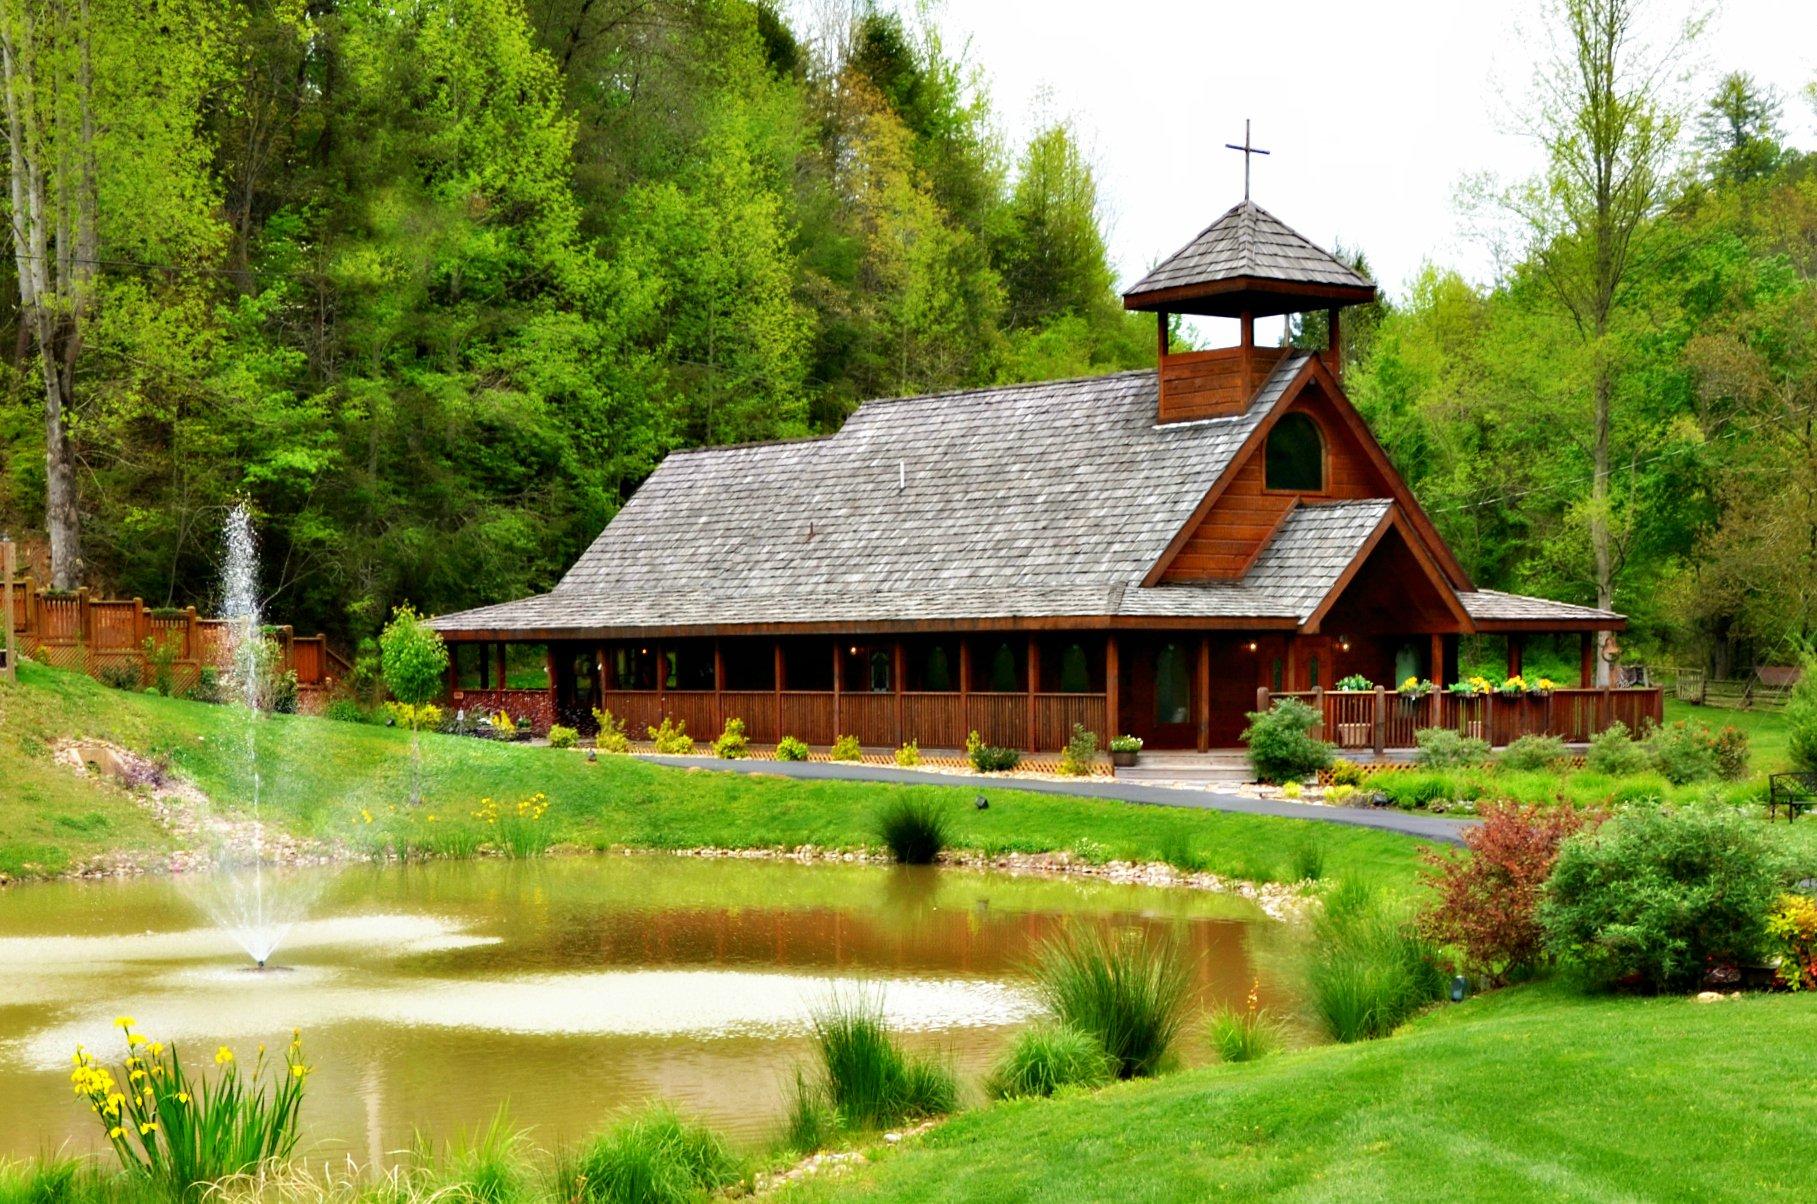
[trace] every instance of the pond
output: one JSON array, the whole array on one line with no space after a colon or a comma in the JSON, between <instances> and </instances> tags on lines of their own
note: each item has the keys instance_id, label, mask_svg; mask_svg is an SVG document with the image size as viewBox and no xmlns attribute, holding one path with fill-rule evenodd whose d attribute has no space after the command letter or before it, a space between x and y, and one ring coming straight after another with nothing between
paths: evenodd
<instances>
[{"instance_id":1,"label":"pond","mask_svg":"<svg viewBox=\"0 0 1817 1204\"><path fill-rule=\"evenodd\" d=\"M663 1097L751 1145L766 1141L781 1123L794 1066L807 1057L810 1013L835 994L876 999L910 1046L943 1052L971 1084L1037 1010L1027 988L1026 961L1039 940L1076 916L1174 932L1190 952L1202 1002L1240 1001L1259 978L1265 1003L1285 1011L1295 938L1242 899L1097 881L968 871L649 856L352 867L287 873L273 889L313 900L265 972L255 971L227 934L203 916L214 882L202 877L48 884L0 891L0 1156L97 1147L94 1120L67 1087L69 1056L79 1041L111 1063L122 1050L114 1016L129 1013L149 1038L174 1042L191 1066L206 1066L222 1042L247 1059L260 1041L279 1052L297 1025L315 1070L304 1109L304 1150L383 1163L419 1130L444 1137L485 1124L501 1105L544 1146L582 1138L648 1098ZM1203 1057L1197 1025L1185 1056Z\"/></svg>"}]
</instances>

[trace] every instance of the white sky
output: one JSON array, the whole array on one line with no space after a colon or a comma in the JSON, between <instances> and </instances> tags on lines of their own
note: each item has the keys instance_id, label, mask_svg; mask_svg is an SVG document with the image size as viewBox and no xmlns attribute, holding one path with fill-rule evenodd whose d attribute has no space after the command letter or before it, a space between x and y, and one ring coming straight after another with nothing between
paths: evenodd
<instances>
[{"instance_id":1,"label":"white sky","mask_svg":"<svg viewBox=\"0 0 1817 1204\"><path fill-rule=\"evenodd\" d=\"M1328 249L1336 240L1365 250L1379 284L1396 294L1427 259L1485 278L1493 268L1489 251L1462 226L1454 199L1461 180L1484 170L1515 178L1538 166L1534 146L1515 132L1512 114L1533 75L1538 0L1417 2L1299 0L1290 5L1222 0L947 0L933 12L949 51L984 67L998 123L1015 146L1045 117L1071 117L1093 160L1111 221L1111 257L1123 284L1132 282L1241 197L1243 156L1222 146L1242 139L1244 117L1253 119L1255 144L1273 153L1255 158L1253 198L1281 219ZM1723 72L1740 68L1781 90L1792 143L1817 147L1817 120L1800 91L1817 76L1817 3L1812 0L1728 0L1696 47L1698 96ZM1686 10L1662 0L1660 37L1668 36Z\"/></svg>"}]
</instances>

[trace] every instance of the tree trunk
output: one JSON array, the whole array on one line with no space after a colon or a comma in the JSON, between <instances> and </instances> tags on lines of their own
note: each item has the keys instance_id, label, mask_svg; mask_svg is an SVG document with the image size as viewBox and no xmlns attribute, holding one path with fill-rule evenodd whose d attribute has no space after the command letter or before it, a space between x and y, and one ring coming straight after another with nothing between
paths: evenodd
<instances>
[{"instance_id":1,"label":"tree trunk","mask_svg":"<svg viewBox=\"0 0 1817 1204\"><path fill-rule=\"evenodd\" d=\"M1597 608L1604 610L1613 610L1614 569L1610 505L1610 439L1612 384L1610 368L1599 356L1594 385L1592 458L1593 468L1589 530L1593 556ZM1602 654L1610 633L1600 630L1596 635L1595 685L1609 685L1611 666Z\"/></svg>"},{"instance_id":2,"label":"tree trunk","mask_svg":"<svg viewBox=\"0 0 1817 1204\"><path fill-rule=\"evenodd\" d=\"M70 395L71 370L78 347L75 321L60 322L41 308L35 314L45 393L46 524L51 556L51 584L57 590L75 589L82 581L81 537L75 459L66 417Z\"/></svg>"}]
</instances>

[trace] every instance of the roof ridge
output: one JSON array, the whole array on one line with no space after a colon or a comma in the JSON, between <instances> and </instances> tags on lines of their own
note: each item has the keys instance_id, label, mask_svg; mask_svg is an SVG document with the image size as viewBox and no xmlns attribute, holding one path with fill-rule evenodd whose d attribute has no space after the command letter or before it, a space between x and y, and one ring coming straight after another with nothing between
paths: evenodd
<instances>
[{"instance_id":1,"label":"roof ridge","mask_svg":"<svg viewBox=\"0 0 1817 1204\"><path fill-rule=\"evenodd\" d=\"M852 416L869 407L920 401L926 401L1041 388L1097 381L1106 381L1124 377L1152 376L1157 371L1152 366L1106 373L1101 373L1036 381L1025 381L947 390L937 392L867 399L859 404Z\"/></svg>"}]
</instances>

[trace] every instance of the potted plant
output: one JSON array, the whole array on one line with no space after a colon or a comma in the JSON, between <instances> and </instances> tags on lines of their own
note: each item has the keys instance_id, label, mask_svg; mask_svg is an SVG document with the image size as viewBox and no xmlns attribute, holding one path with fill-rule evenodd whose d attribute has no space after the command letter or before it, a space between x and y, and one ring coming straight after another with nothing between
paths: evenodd
<instances>
[{"instance_id":1,"label":"potted plant","mask_svg":"<svg viewBox=\"0 0 1817 1204\"><path fill-rule=\"evenodd\" d=\"M1506 678L1498 688L1503 697L1514 698L1524 695L1528 689L1528 684L1525 678L1518 674L1514 674Z\"/></svg>"},{"instance_id":2,"label":"potted plant","mask_svg":"<svg viewBox=\"0 0 1817 1204\"><path fill-rule=\"evenodd\" d=\"M1335 689L1341 692L1366 692L1373 691L1375 687L1373 681L1361 674L1351 674L1337 681Z\"/></svg>"},{"instance_id":3,"label":"potted plant","mask_svg":"<svg viewBox=\"0 0 1817 1204\"><path fill-rule=\"evenodd\" d=\"M1132 767L1137 763L1138 755L1144 742L1138 737L1129 734L1125 734L1111 739L1108 746L1114 767Z\"/></svg>"},{"instance_id":4,"label":"potted plant","mask_svg":"<svg viewBox=\"0 0 1817 1204\"><path fill-rule=\"evenodd\" d=\"M1401 701L1404 710L1412 710L1420 701L1433 693L1436 687L1430 679L1421 679L1410 675L1399 684L1396 691Z\"/></svg>"},{"instance_id":5,"label":"potted plant","mask_svg":"<svg viewBox=\"0 0 1817 1204\"><path fill-rule=\"evenodd\" d=\"M1556 688L1556 684L1550 679L1542 676L1527 682L1527 692L1529 697L1536 698L1545 698Z\"/></svg>"}]
</instances>

